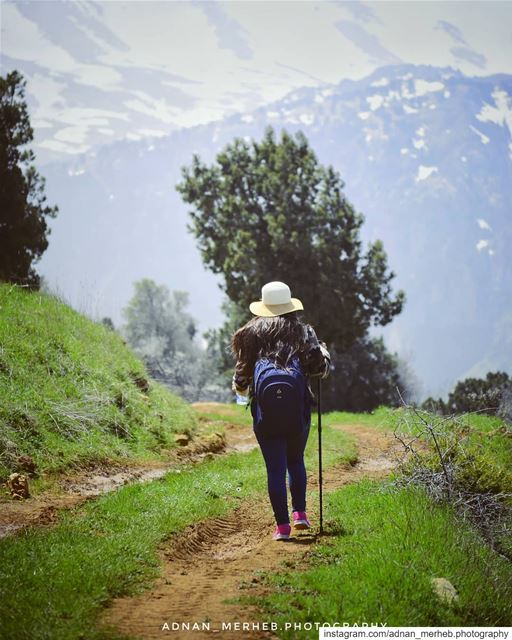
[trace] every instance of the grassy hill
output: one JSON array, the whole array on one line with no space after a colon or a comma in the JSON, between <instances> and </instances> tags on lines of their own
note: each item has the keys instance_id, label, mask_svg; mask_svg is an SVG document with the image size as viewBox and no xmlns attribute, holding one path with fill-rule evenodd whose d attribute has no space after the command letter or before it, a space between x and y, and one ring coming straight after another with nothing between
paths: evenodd
<instances>
[{"instance_id":1,"label":"grassy hill","mask_svg":"<svg viewBox=\"0 0 512 640\"><path fill-rule=\"evenodd\" d=\"M160 451L174 445L174 432L193 432L196 420L189 406L160 385L147 378L143 363L135 357L118 334L78 313L54 297L38 292L30 292L16 286L0 284L0 480L4 480L9 473L23 469L23 456L29 456L36 463L38 471L58 471L72 467L85 467L111 460L143 459L158 457Z\"/></svg>"}]
</instances>

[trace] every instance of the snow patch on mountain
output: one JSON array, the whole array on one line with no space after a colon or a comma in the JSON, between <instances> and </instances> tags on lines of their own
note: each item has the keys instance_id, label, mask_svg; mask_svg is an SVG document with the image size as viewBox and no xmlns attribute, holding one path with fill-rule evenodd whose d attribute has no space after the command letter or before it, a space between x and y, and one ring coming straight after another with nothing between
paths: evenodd
<instances>
[{"instance_id":1,"label":"snow patch on mountain","mask_svg":"<svg viewBox=\"0 0 512 640\"><path fill-rule=\"evenodd\" d=\"M478 226L482 229L489 230L490 232L491 228L489 224L485 219L481 218L480 217L477 221Z\"/></svg>"},{"instance_id":2,"label":"snow patch on mountain","mask_svg":"<svg viewBox=\"0 0 512 640\"><path fill-rule=\"evenodd\" d=\"M386 86L389 84L389 80L385 77L384 77L380 79L380 80L372 82L371 85L373 87L381 87Z\"/></svg>"},{"instance_id":3,"label":"snow patch on mountain","mask_svg":"<svg viewBox=\"0 0 512 640\"><path fill-rule=\"evenodd\" d=\"M406 114L411 114L418 113L421 108L435 110L437 106L428 95L443 90L445 85L439 81L431 82L416 78L411 82L409 76L404 76L399 86L399 90L391 89L386 94L376 93L366 96L366 102L368 103L370 111L376 111L383 107L387 108L393 103L401 103L403 109ZM371 83L371 87L382 86L386 86L389 82L384 83L382 79ZM427 95L427 99L419 104L417 99ZM412 101L412 105L406 103Z\"/></svg>"},{"instance_id":4,"label":"snow patch on mountain","mask_svg":"<svg viewBox=\"0 0 512 640\"><path fill-rule=\"evenodd\" d=\"M469 127L473 132L479 136L482 143L483 144L487 144L490 142L490 138L481 132L475 127L473 125L469 125Z\"/></svg>"},{"instance_id":5,"label":"snow patch on mountain","mask_svg":"<svg viewBox=\"0 0 512 640\"><path fill-rule=\"evenodd\" d=\"M432 174L438 172L438 166L427 166L421 165L418 167L418 171L414 181L419 182L428 179Z\"/></svg>"},{"instance_id":6,"label":"snow patch on mountain","mask_svg":"<svg viewBox=\"0 0 512 640\"><path fill-rule=\"evenodd\" d=\"M475 117L482 122L492 122L500 126L507 126L512 136L512 98L508 95L506 91L496 88L491 95L494 100L494 105L492 105L485 103L480 112Z\"/></svg>"},{"instance_id":7,"label":"snow patch on mountain","mask_svg":"<svg viewBox=\"0 0 512 640\"><path fill-rule=\"evenodd\" d=\"M300 122L306 125L312 125L315 120L315 116L312 114L308 114L304 113L299 116L299 118Z\"/></svg>"},{"instance_id":8,"label":"snow patch on mountain","mask_svg":"<svg viewBox=\"0 0 512 640\"><path fill-rule=\"evenodd\" d=\"M376 95L369 96L365 99L369 104L371 110L374 111L380 108L384 103L384 96L383 96L379 94L374 94Z\"/></svg>"},{"instance_id":9,"label":"snow patch on mountain","mask_svg":"<svg viewBox=\"0 0 512 640\"><path fill-rule=\"evenodd\" d=\"M289 110L283 110L282 116L283 116L284 121L288 124L301 124L301 121L295 116L293 111Z\"/></svg>"},{"instance_id":10,"label":"snow patch on mountain","mask_svg":"<svg viewBox=\"0 0 512 640\"><path fill-rule=\"evenodd\" d=\"M441 82L437 81L431 82L419 78L414 79L412 91L409 81L402 82L401 87L401 94L403 98L410 99L421 97L431 93L443 90L446 86Z\"/></svg>"},{"instance_id":11,"label":"snow patch on mountain","mask_svg":"<svg viewBox=\"0 0 512 640\"><path fill-rule=\"evenodd\" d=\"M483 250L487 250L486 253L491 256L493 256L495 252L494 251L490 246L490 244L489 240L484 239L480 239L476 244L476 248L478 252L482 252Z\"/></svg>"},{"instance_id":12,"label":"snow patch on mountain","mask_svg":"<svg viewBox=\"0 0 512 640\"><path fill-rule=\"evenodd\" d=\"M425 80L421 79L414 79L415 94L417 98L418 97L426 95L427 93L440 91L444 89L445 85L441 82L437 81L429 82Z\"/></svg>"},{"instance_id":13,"label":"snow patch on mountain","mask_svg":"<svg viewBox=\"0 0 512 640\"><path fill-rule=\"evenodd\" d=\"M475 118L482 122L491 122L501 127L505 126L509 129L509 133L512 137L512 97L504 90L496 87L490 96L494 99L494 105L485 102L482 108ZM512 161L512 142L508 144L509 152L509 157Z\"/></svg>"}]
</instances>

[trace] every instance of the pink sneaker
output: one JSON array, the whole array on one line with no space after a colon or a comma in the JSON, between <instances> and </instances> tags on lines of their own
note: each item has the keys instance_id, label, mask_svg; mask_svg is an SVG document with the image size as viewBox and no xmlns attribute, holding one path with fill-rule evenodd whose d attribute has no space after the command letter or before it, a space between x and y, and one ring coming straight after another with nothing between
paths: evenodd
<instances>
[{"instance_id":1,"label":"pink sneaker","mask_svg":"<svg viewBox=\"0 0 512 640\"><path fill-rule=\"evenodd\" d=\"M309 521L305 512L293 511L293 519L294 527L299 530L309 529L311 527L311 523Z\"/></svg>"},{"instance_id":2,"label":"pink sneaker","mask_svg":"<svg viewBox=\"0 0 512 640\"><path fill-rule=\"evenodd\" d=\"M291 528L290 524L280 524L282 525L277 525L273 537L274 540L287 540L290 538Z\"/></svg>"}]
</instances>

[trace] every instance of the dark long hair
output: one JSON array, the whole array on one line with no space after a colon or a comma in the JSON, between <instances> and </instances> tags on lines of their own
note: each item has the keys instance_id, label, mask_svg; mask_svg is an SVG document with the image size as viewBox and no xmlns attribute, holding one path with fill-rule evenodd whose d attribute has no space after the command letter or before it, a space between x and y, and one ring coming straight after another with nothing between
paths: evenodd
<instances>
[{"instance_id":1,"label":"dark long hair","mask_svg":"<svg viewBox=\"0 0 512 640\"><path fill-rule=\"evenodd\" d=\"M233 353L237 359L240 367L250 375L256 361L260 358L267 358L285 368L294 356L301 357L305 351L305 334L304 325L299 318L296 312L291 312L281 316L269 317L255 317L248 321L244 326L237 330L233 336L231 345Z\"/></svg>"}]
</instances>

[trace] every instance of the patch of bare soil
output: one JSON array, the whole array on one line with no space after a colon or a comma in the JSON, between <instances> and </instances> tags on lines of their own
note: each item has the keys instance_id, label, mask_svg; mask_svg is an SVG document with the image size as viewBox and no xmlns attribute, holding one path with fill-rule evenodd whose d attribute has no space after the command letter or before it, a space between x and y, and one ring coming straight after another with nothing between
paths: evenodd
<instances>
[{"instance_id":1,"label":"patch of bare soil","mask_svg":"<svg viewBox=\"0 0 512 640\"><path fill-rule=\"evenodd\" d=\"M108 492L131 482L142 482L151 480L161 477L169 471L169 466L161 462L152 462L142 467L115 465L109 466L103 465L90 471L63 475L56 480L55 488L23 500L14 501L8 498L6 492L0 502L0 538L13 534L29 527L54 525L57 520L58 512L82 503L86 500Z\"/></svg>"},{"instance_id":2,"label":"patch of bare soil","mask_svg":"<svg viewBox=\"0 0 512 640\"><path fill-rule=\"evenodd\" d=\"M11 535L32 526L49 526L56 523L59 511L73 507L85 501L134 482L145 482L157 479L188 464L193 464L206 458L232 451L245 451L258 445L251 429L239 425L225 424L225 434L213 433L189 441L185 444L169 451L168 461L147 462L143 466L114 464L101 466L91 470L73 474L65 474L58 478L55 489L30 497L25 500L13 500L9 498L7 489L0 499L0 538Z\"/></svg>"},{"instance_id":3,"label":"patch of bare soil","mask_svg":"<svg viewBox=\"0 0 512 640\"><path fill-rule=\"evenodd\" d=\"M260 582L261 572L280 570L284 562L298 564L318 537L318 528L296 533L288 542L276 542L272 540L274 524L268 499L262 499L242 505L224 517L208 520L195 524L176 536L161 549L161 575L151 590L136 596L117 599L104 613L99 623L138 638L161 638L167 635L173 639L210 638L214 634L221 638L240 638L253 640L276 637L268 631L252 630L252 624L259 619L258 612L253 608L232 603L233 599L244 593L263 594L265 588ZM335 427L355 436L358 447L358 461L355 465L345 464L336 466L324 471L324 489L329 491L365 477L385 477L395 466L398 452L402 449L392 435L380 432L373 428L354 424ZM318 506L312 503L307 510L314 524L318 519ZM309 487L318 487L318 478L309 477ZM222 624L232 625L230 629L223 629Z\"/></svg>"}]
</instances>

